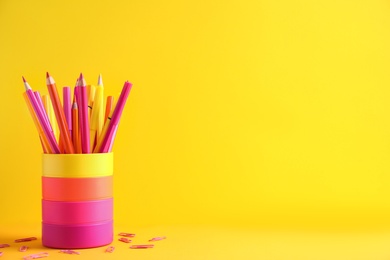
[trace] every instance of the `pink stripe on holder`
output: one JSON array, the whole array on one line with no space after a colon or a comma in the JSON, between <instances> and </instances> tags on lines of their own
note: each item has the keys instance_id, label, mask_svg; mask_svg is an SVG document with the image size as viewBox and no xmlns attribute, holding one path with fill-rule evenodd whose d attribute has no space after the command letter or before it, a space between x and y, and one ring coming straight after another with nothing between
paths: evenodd
<instances>
[{"instance_id":1,"label":"pink stripe on holder","mask_svg":"<svg viewBox=\"0 0 390 260\"><path fill-rule=\"evenodd\" d=\"M91 201L66 202L60 201L54 201L42 200L42 218L44 223L51 224L58 224L62 225L73 224L85 224L105 221L112 220L113 216L113 198L108 199Z\"/></svg>"},{"instance_id":2,"label":"pink stripe on holder","mask_svg":"<svg viewBox=\"0 0 390 260\"><path fill-rule=\"evenodd\" d=\"M113 239L113 220L109 221L92 224L74 225L58 225L54 224L42 223L42 242L44 246L52 248L75 249L90 248L102 246L107 245L111 243Z\"/></svg>"}]
</instances>

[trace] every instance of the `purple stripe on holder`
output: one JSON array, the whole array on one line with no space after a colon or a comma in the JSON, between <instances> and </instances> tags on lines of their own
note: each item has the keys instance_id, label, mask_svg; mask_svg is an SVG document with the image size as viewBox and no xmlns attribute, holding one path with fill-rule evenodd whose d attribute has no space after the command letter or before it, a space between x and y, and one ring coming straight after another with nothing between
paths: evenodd
<instances>
[{"instance_id":1,"label":"purple stripe on holder","mask_svg":"<svg viewBox=\"0 0 390 260\"><path fill-rule=\"evenodd\" d=\"M105 221L112 220L113 216L113 200L111 197L110 199L87 201L70 202L42 200L42 218L44 223L51 224L68 225L93 223Z\"/></svg>"},{"instance_id":2,"label":"purple stripe on holder","mask_svg":"<svg viewBox=\"0 0 390 260\"><path fill-rule=\"evenodd\" d=\"M89 248L97 247L106 245L110 244L113 240L113 220L99 223L82 225L58 225L52 224L42 223L42 242L44 246L52 248L74 249Z\"/></svg>"}]
</instances>

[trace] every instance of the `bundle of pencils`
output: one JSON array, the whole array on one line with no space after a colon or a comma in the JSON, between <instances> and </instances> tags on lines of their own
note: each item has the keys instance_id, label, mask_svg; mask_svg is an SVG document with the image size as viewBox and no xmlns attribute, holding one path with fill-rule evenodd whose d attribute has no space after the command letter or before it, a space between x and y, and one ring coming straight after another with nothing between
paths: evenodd
<instances>
[{"instance_id":1,"label":"bundle of pencils","mask_svg":"<svg viewBox=\"0 0 390 260\"><path fill-rule=\"evenodd\" d=\"M51 153L55 154L64 153L70 154L77 153L106 153L111 152L121 116L132 86L130 82L125 82L118 100L115 105L113 96L108 96L104 106L104 89L101 75L99 75L97 86L87 85L82 73L77 80L74 88L73 101L71 97L71 88L67 86L63 88L62 105L54 79L47 72L46 80L49 96L45 95L40 95L39 91L33 91L27 81L22 76L26 92L23 94L35 125L38 131L44 153Z\"/></svg>"}]
</instances>

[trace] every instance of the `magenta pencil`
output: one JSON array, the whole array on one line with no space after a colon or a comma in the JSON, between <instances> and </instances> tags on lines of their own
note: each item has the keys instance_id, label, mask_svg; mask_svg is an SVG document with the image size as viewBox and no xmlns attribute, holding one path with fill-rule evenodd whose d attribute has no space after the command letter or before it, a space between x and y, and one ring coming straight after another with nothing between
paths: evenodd
<instances>
[{"instance_id":1,"label":"magenta pencil","mask_svg":"<svg viewBox=\"0 0 390 260\"><path fill-rule=\"evenodd\" d=\"M67 122L70 135L71 137L72 135L72 113L71 108L72 110L71 99L71 92L70 87L66 86L67 87L63 87L63 106L65 117Z\"/></svg>"},{"instance_id":2,"label":"magenta pencil","mask_svg":"<svg viewBox=\"0 0 390 260\"><path fill-rule=\"evenodd\" d=\"M82 143L81 134L83 125L80 123L83 122L83 114L79 106L81 103L80 87L78 85L78 79L76 82L76 85L74 89L74 98L78 108L77 110L78 116L78 139L79 137L77 146L78 145L79 145L78 148L79 148L78 153L83 153L82 150ZM73 129L74 131L76 130L74 129ZM76 145L75 143L74 145Z\"/></svg>"},{"instance_id":3,"label":"magenta pencil","mask_svg":"<svg viewBox=\"0 0 390 260\"><path fill-rule=\"evenodd\" d=\"M117 124L114 128L114 130L112 134L112 138L111 136L108 149L108 152L111 152L112 150L113 145L117 131L118 127L118 126Z\"/></svg>"},{"instance_id":4,"label":"magenta pencil","mask_svg":"<svg viewBox=\"0 0 390 260\"><path fill-rule=\"evenodd\" d=\"M91 153L90 141L89 130L89 118L88 105L88 101L86 85L84 78L82 74L80 74L80 77L78 83L78 87L79 91L78 92L80 103L78 102L80 105L79 109L81 117L80 118L81 141L82 145L82 152L85 153Z\"/></svg>"},{"instance_id":5,"label":"magenta pencil","mask_svg":"<svg viewBox=\"0 0 390 260\"><path fill-rule=\"evenodd\" d=\"M43 113L39 107L38 101L37 101L35 96L31 88L28 84L23 78L26 91L28 97L30 101L35 113L37 116L38 120L41 125L46 136L50 146L53 152L57 154L61 152L55 138L53 134L50 130Z\"/></svg>"},{"instance_id":6,"label":"magenta pencil","mask_svg":"<svg viewBox=\"0 0 390 260\"><path fill-rule=\"evenodd\" d=\"M54 136L54 133L48 116L44 107L42 99L40 93L37 91L35 91L33 92L39 106L39 108L42 112L44 116L46 123L47 123L50 130L53 134Z\"/></svg>"},{"instance_id":7,"label":"magenta pencil","mask_svg":"<svg viewBox=\"0 0 390 260\"><path fill-rule=\"evenodd\" d=\"M102 143L100 151L100 153L106 153L110 151L110 147L112 149L113 144L118 125L125 105L131 89L132 88L132 84L130 82L126 81L124 85L116 106L115 108L105 136Z\"/></svg>"}]
</instances>

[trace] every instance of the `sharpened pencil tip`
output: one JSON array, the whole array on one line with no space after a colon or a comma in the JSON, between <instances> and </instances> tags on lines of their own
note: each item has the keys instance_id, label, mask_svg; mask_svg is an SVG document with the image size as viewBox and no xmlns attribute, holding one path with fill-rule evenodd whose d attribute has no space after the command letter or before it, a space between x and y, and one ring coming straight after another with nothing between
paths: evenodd
<instances>
[{"instance_id":1,"label":"sharpened pencil tip","mask_svg":"<svg viewBox=\"0 0 390 260\"><path fill-rule=\"evenodd\" d=\"M24 84L24 86L26 91L29 90L31 90L31 87L30 86L23 76L22 77Z\"/></svg>"},{"instance_id":2,"label":"sharpened pencil tip","mask_svg":"<svg viewBox=\"0 0 390 260\"><path fill-rule=\"evenodd\" d=\"M99 73L98 82L98 86L103 86L102 77L101 73L100 75Z\"/></svg>"},{"instance_id":3,"label":"sharpened pencil tip","mask_svg":"<svg viewBox=\"0 0 390 260\"><path fill-rule=\"evenodd\" d=\"M55 84L55 83L54 79L50 76L48 72L47 73L46 84L49 85Z\"/></svg>"},{"instance_id":4,"label":"sharpened pencil tip","mask_svg":"<svg viewBox=\"0 0 390 260\"><path fill-rule=\"evenodd\" d=\"M84 78L82 73L80 73L80 76L77 83L77 86L86 86L86 82Z\"/></svg>"}]
</instances>

